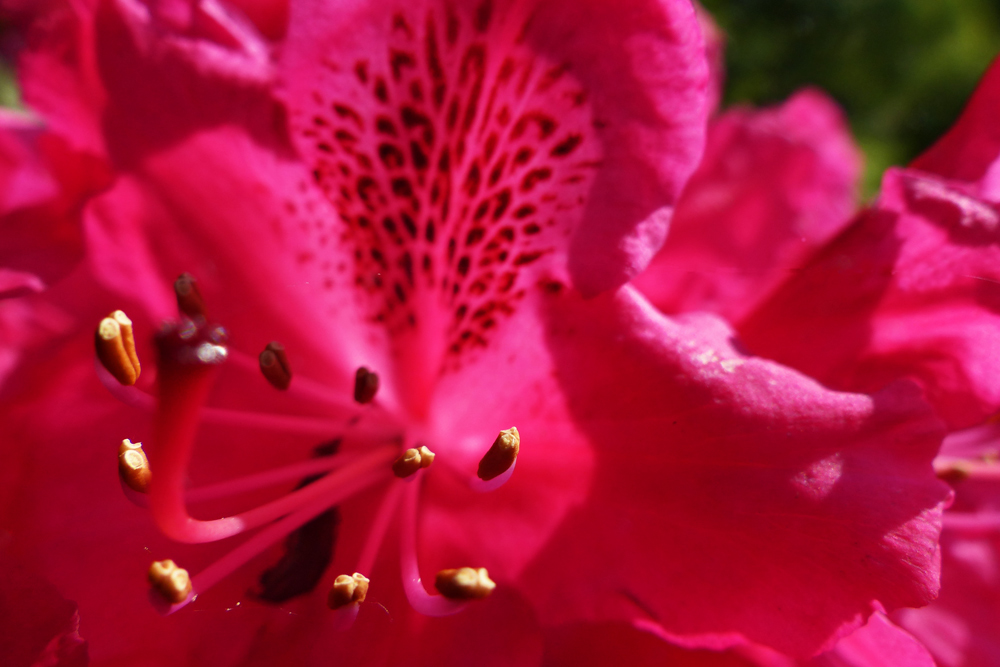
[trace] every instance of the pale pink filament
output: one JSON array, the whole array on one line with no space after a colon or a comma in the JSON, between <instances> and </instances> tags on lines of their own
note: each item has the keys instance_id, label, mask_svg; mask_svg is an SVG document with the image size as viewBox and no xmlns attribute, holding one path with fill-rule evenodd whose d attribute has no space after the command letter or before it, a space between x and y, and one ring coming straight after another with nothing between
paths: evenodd
<instances>
[{"instance_id":1,"label":"pale pink filament","mask_svg":"<svg viewBox=\"0 0 1000 667\"><path fill-rule=\"evenodd\" d=\"M400 552L403 587L408 600L415 611L428 616L444 616L456 613L465 607L465 603L452 600L440 595L430 595L424 587L420 575L416 552L416 534L419 496L421 485L418 478L417 482L406 486L402 520L401 548ZM425 471L420 471L416 475L421 478Z\"/></svg>"}]
</instances>

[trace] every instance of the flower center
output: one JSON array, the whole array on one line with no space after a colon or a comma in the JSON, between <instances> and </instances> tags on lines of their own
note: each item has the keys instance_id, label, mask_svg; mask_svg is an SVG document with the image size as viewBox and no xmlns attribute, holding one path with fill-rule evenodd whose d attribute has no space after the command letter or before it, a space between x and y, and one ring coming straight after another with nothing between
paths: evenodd
<instances>
[{"instance_id":1,"label":"flower center","mask_svg":"<svg viewBox=\"0 0 1000 667\"><path fill-rule=\"evenodd\" d=\"M385 490L381 504L372 522L353 575L338 575L329 596L330 606L349 625L366 597L371 571L385 535L397 513L401 524L401 567L404 589L412 606L423 614L439 615L457 612L466 601L486 597L494 586L483 568L442 569L435 582L440 595L429 594L421 582L416 550L416 530L421 483L436 456L423 442L426 436L420 425L390 414L378 402L379 375L365 368L357 369L354 398L334 396L294 374L282 345L272 342L260 354L256 365L248 356L229 348L226 330L209 322L205 305L191 276L184 274L175 285L181 319L163 326L157 336L157 398L136 386L133 375L113 373L124 359L139 369L130 327L127 341L121 332L125 315L119 311L100 323L96 340L114 340L120 349L116 355L101 355L98 342L98 373L107 388L128 404L154 410L152 451L149 459L141 444L124 440L119 448L119 470L125 495L149 509L158 528L172 540L189 543L214 542L251 530L256 534L193 577L171 560L154 563L149 574L158 607L165 613L177 611L263 551L284 539L289 550L284 560L263 574L261 600L280 601L311 589L324 574L332 548L325 554L308 553L312 544L326 536L332 542L332 526L321 528L340 504L361 491L381 485ZM313 459L196 489L187 489L185 482L200 423L207 421L333 437L332 444L318 448ZM336 419L325 420L224 410L205 406L209 392L224 362L255 370L276 390L325 396ZM512 474L520 440L516 428L502 432L483 458L478 475L451 467L447 472L466 477L474 489L484 491L498 487ZM212 520L195 519L188 512L188 504L252 491L298 480L292 491L244 512ZM301 556L320 565L304 576L294 563ZM105 337L109 319L119 327L112 337ZM288 581L303 575L307 581Z\"/></svg>"}]
</instances>

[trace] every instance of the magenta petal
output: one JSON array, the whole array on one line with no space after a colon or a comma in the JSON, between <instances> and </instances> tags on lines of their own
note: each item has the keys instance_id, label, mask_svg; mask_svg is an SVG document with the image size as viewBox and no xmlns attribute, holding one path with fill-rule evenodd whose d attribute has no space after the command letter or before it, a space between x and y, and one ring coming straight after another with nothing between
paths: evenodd
<instances>
[{"instance_id":1,"label":"magenta petal","mask_svg":"<svg viewBox=\"0 0 1000 667\"><path fill-rule=\"evenodd\" d=\"M0 657L6 667L86 667L88 660L87 642L79 635L80 615L75 604L63 598L54 587L4 550L0 554Z\"/></svg>"},{"instance_id":2,"label":"magenta petal","mask_svg":"<svg viewBox=\"0 0 1000 667\"><path fill-rule=\"evenodd\" d=\"M848 222L854 207L861 161L843 117L834 102L818 91L805 89L778 107L757 111L738 109L728 111L711 123L705 156L678 204L667 243L645 271L633 282L659 309L669 313L708 309L736 322Z\"/></svg>"},{"instance_id":3,"label":"magenta petal","mask_svg":"<svg viewBox=\"0 0 1000 667\"><path fill-rule=\"evenodd\" d=\"M76 150L94 155L103 155L105 151L100 122L104 98L104 94L96 69L93 36L92 15L98 0L37 2L30 0L21 7L14 7L23 23L21 30L26 36L25 48L18 54L18 70L20 91L26 105L44 117L49 129Z\"/></svg>"},{"instance_id":4,"label":"magenta petal","mask_svg":"<svg viewBox=\"0 0 1000 667\"><path fill-rule=\"evenodd\" d=\"M995 122L1000 106L1000 63L994 61L976 90L962 115L950 131L909 166L913 168L937 174L946 178L971 182L982 182L985 189L980 195L995 201L1000 199L1000 171L996 168L1000 154L1000 126Z\"/></svg>"},{"instance_id":5,"label":"magenta petal","mask_svg":"<svg viewBox=\"0 0 1000 667\"><path fill-rule=\"evenodd\" d=\"M549 667L571 667L595 665L627 665L631 667L765 667L771 667L769 663L745 658L732 651L724 652L684 649L661 640L650 633L638 630L624 623L578 623L552 628L546 633L544 666ZM773 667L792 667L793 663L786 658L784 663L776 663Z\"/></svg>"},{"instance_id":6,"label":"magenta petal","mask_svg":"<svg viewBox=\"0 0 1000 667\"><path fill-rule=\"evenodd\" d=\"M902 665L909 667L935 667L934 660L923 645L907 632L894 624L881 613L872 614L867 624L838 642L832 650L817 657L807 663L808 667L894 667Z\"/></svg>"},{"instance_id":7,"label":"magenta petal","mask_svg":"<svg viewBox=\"0 0 1000 667\"><path fill-rule=\"evenodd\" d=\"M879 203L861 216L745 321L739 329L750 349L796 368L834 387L870 392L899 377L911 377L919 381L942 416L954 427L973 425L1000 407L1000 387L995 380L1000 369L1000 258L1000 212L995 205L977 198L968 186L909 170L892 170L886 174Z\"/></svg>"},{"instance_id":8,"label":"magenta petal","mask_svg":"<svg viewBox=\"0 0 1000 667\"><path fill-rule=\"evenodd\" d=\"M942 593L939 599L926 608L900 611L896 616L898 622L923 642L934 656L939 667L960 667L972 665L992 665L1000 662L1000 636L997 632L997 611L1000 600L1000 542L995 529L987 533L968 534L948 528L942 538Z\"/></svg>"},{"instance_id":9,"label":"magenta petal","mask_svg":"<svg viewBox=\"0 0 1000 667\"><path fill-rule=\"evenodd\" d=\"M689 646L721 647L753 641L805 656L824 648L876 609L876 599L888 608L924 604L936 594L938 565L936 541L947 488L935 479L929 464L940 442L940 427L910 388L898 386L872 397L834 393L775 363L742 355L732 347L732 333L719 321L704 315L675 322L661 317L633 291L588 302L549 296L546 308L550 346L567 403L594 450L594 477L586 501L570 513L522 577L549 623L575 619L639 619L659 626L663 635Z\"/></svg>"},{"instance_id":10,"label":"magenta petal","mask_svg":"<svg viewBox=\"0 0 1000 667\"><path fill-rule=\"evenodd\" d=\"M396 281L406 289L407 265L446 279L445 288L493 290L510 283L535 267L571 272L578 287L591 292L620 284L646 264L664 239L669 213L702 148L707 70L694 11L687 2L630 0L623 5L598 2L359 2L341 3L334 12L321 0L293 6L288 40L281 56L296 146L349 228L348 240L361 248L358 274L382 273L388 298Z\"/></svg>"},{"instance_id":11,"label":"magenta petal","mask_svg":"<svg viewBox=\"0 0 1000 667\"><path fill-rule=\"evenodd\" d=\"M64 141L43 130L42 123L32 117L3 112L0 116L0 268L0 299L39 291L70 272L82 256L84 251L80 226L81 209L90 196L107 185L109 175L102 161L71 151Z\"/></svg>"}]
</instances>

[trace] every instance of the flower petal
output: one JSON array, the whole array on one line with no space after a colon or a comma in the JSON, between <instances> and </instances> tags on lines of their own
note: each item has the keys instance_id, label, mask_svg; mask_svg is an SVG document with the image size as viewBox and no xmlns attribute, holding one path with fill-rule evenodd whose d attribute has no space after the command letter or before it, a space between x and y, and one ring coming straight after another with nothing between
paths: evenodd
<instances>
[{"instance_id":1,"label":"flower petal","mask_svg":"<svg viewBox=\"0 0 1000 667\"><path fill-rule=\"evenodd\" d=\"M980 182L984 189L978 194L995 202L1000 200L1000 130L995 121L997 111L1000 107L1000 62L994 61L978 86L962 115L953 127L927 151L916 159L909 167L937 174L945 178L973 183Z\"/></svg>"},{"instance_id":2,"label":"flower petal","mask_svg":"<svg viewBox=\"0 0 1000 667\"><path fill-rule=\"evenodd\" d=\"M995 382L1000 362L1000 247L1000 211L997 206L974 196L970 186L910 170L891 170L886 174L878 205L858 217L849 229L820 252L802 271L790 279L740 326L741 335L753 351L788 364L836 388L870 392L899 377L913 377L924 387L932 404L953 428L975 424L1000 407L1000 386Z\"/></svg>"},{"instance_id":3,"label":"flower petal","mask_svg":"<svg viewBox=\"0 0 1000 667\"><path fill-rule=\"evenodd\" d=\"M660 309L668 313L707 309L737 322L820 246L847 224L854 207L861 162L844 119L834 102L817 90L803 90L778 107L756 111L740 108L726 112L711 123L705 156L677 206L667 243L644 272L633 283Z\"/></svg>"},{"instance_id":4,"label":"flower petal","mask_svg":"<svg viewBox=\"0 0 1000 667\"><path fill-rule=\"evenodd\" d=\"M590 292L616 286L645 265L664 238L670 210L702 147L706 69L697 23L690 3L635 0L613 6L604 3L470 2L349 2L332 11L320 0L295 4L282 64L296 145L349 228L348 240L362 252L354 270L368 284L373 274L381 273L383 299L390 303L412 299L415 286L430 281L434 291L472 293L517 291L530 267L547 266L571 271L576 284Z\"/></svg>"},{"instance_id":5,"label":"flower petal","mask_svg":"<svg viewBox=\"0 0 1000 667\"><path fill-rule=\"evenodd\" d=\"M87 642L79 634L80 616L76 604L63 598L51 584L13 557L8 548L0 547L0 652L5 664L11 667L42 665L54 667L86 667L88 660Z\"/></svg>"},{"instance_id":6,"label":"flower petal","mask_svg":"<svg viewBox=\"0 0 1000 667\"><path fill-rule=\"evenodd\" d=\"M965 665L991 665L1000 660L1000 641L996 632L996 611L1000 601L1000 540L995 529L984 532L949 528L942 534L942 595L927 608L900 610L895 617L897 621L925 644L941 667L959 667ZM991 495L994 499L992 511L996 511L994 488ZM959 499L964 493L960 486Z\"/></svg>"},{"instance_id":7,"label":"flower petal","mask_svg":"<svg viewBox=\"0 0 1000 667\"><path fill-rule=\"evenodd\" d=\"M935 479L929 464L940 442L940 427L910 388L896 387L873 397L834 393L777 364L742 355L731 344L732 332L707 314L674 322L663 317L630 289L585 302L565 290L538 290L486 355L440 382L451 430L517 425L523 438L518 468L503 490L504 502L462 496L443 482L431 484L424 530L427 551L443 562L450 554L482 554L494 559L486 565L520 581L546 624L582 619L642 619L682 645L718 648L753 641L807 656L863 621L878 600L889 607L924 604L937 592L937 532L947 487ZM524 341L534 338L543 329L549 351L533 351ZM458 468L474 469L457 447ZM476 508L484 517L492 505L492 522L475 521Z\"/></svg>"},{"instance_id":8,"label":"flower petal","mask_svg":"<svg viewBox=\"0 0 1000 667\"><path fill-rule=\"evenodd\" d=\"M19 296L39 291L70 272L83 255L84 251L80 229L80 209L89 196L107 186L110 176L104 162L71 150L63 140L44 130L41 122L34 118L0 110L0 248L0 298Z\"/></svg>"}]
</instances>

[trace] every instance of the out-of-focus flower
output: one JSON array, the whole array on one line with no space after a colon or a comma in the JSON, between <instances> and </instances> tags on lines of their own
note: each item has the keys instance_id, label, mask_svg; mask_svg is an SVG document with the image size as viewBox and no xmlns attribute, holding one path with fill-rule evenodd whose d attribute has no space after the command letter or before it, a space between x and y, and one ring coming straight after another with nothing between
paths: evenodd
<instances>
[{"instance_id":1,"label":"out-of-focus flower","mask_svg":"<svg viewBox=\"0 0 1000 667\"><path fill-rule=\"evenodd\" d=\"M73 334L21 362L22 385L5 414L5 451L16 447L21 471L2 518L19 546L81 610L83 628L101 664L273 664L278 656L305 664L344 660L434 662L537 661L559 641L558 624L628 623L687 647L721 648L753 642L803 656L829 646L878 609L924 604L937 593L937 531L947 492L928 465L941 439L939 426L912 388L900 384L871 395L832 392L793 370L743 353L729 327L711 314L665 318L624 281L644 267L664 237L671 209L698 156L703 133L706 70L693 11L686 2L580 3L346 3L334 14L322 2L293 3L279 61L253 28L218 2L104 0L64 7L34 25L23 60L25 98L73 148L110 164L114 182L84 207L85 266L31 303L57 304L77 324ZM170 283L182 270L195 273L212 318L225 322L232 337L216 383L179 369L170 355L156 367L148 333L177 311ZM236 516L236 521L192 523L182 513L185 474L195 487L270 469L290 485L328 465L344 467L247 515L226 498L205 504L205 516ZM109 385L131 408L112 401L93 375L93 326L118 306L131 315L144 370L134 391ZM417 558L424 570L484 565L499 585L492 597L449 619L424 619L409 611L451 608L421 588ZM351 634L335 634L322 594L288 597L357 567L368 563L371 587ZM151 561L170 558L192 572L197 601L165 619L149 610L141 582ZM113 470L118 441L146 441L152 470L152 517L124 501ZM494 494L474 494L476 464L499 429L514 424L524 439L515 474ZM295 374L286 394L269 387L252 357L274 338L282 341ZM438 455L412 486L389 478L392 457L422 443ZM255 526L262 529L235 547L175 545L153 530L153 520L170 537L193 542ZM376 404L360 408L349 401L360 365L380 375ZM286 537L279 567L237 565ZM277 609L246 599L245 591L263 570L256 597L279 602ZM402 531L377 548L398 504ZM197 455L186 470L184 449L199 424ZM392 545L403 554L404 587L397 585Z\"/></svg>"},{"instance_id":2,"label":"out-of-focus flower","mask_svg":"<svg viewBox=\"0 0 1000 667\"><path fill-rule=\"evenodd\" d=\"M794 271L850 221L855 210L860 157L837 105L817 90L803 90L776 108L759 110L740 108L729 110L711 121L705 155L680 200L671 227L669 241L646 270L633 283L658 309L671 314L702 310L717 313L737 324Z\"/></svg>"},{"instance_id":3,"label":"out-of-focus flower","mask_svg":"<svg viewBox=\"0 0 1000 667\"><path fill-rule=\"evenodd\" d=\"M766 187L753 189L753 199L767 205L719 208L711 226L690 227L689 234L673 236L637 282L664 309L706 308L729 313L746 343L754 352L781 359L840 389L871 391L904 377L917 381L952 428L979 423L999 407L994 379L1000 352L997 348L998 222L996 172L1000 145L994 120L1000 101L1000 65L991 68L956 127L908 168L888 172L879 198L818 252L799 254L793 261L768 263L766 272L745 272L741 254L719 252L719 238L737 238L753 220L766 219L770 235L787 234L789 223L813 211L780 204L794 199L797 192L813 192L839 174L836 161L820 160L832 138L798 131L793 122L772 126L772 135L813 156L822 173L774 194ZM995 611L1000 594L996 540L998 491L997 430L995 424L949 436L935 465L941 475L956 484L958 495L954 508L944 516L942 598L923 609L900 611L892 617L916 635L943 665L983 665L997 662ZM677 228L685 218L687 202L709 199L714 192L735 193L765 166L766 153L749 152L749 158L721 153L721 162L733 159L729 180L706 159L678 206ZM690 291L677 288L678 278L667 258L691 259L703 272L687 278L697 284L723 287ZM883 645L858 664L903 664L890 643ZM785 657L754 649L750 654L760 664L790 664ZM819 659L842 664L846 642L856 640L856 632ZM827 211L846 204L843 188ZM780 286L774 286L775 270L786 273ZM766 244L771 253L782 247L781 242Z\"/></svg>"}]
</instances>

